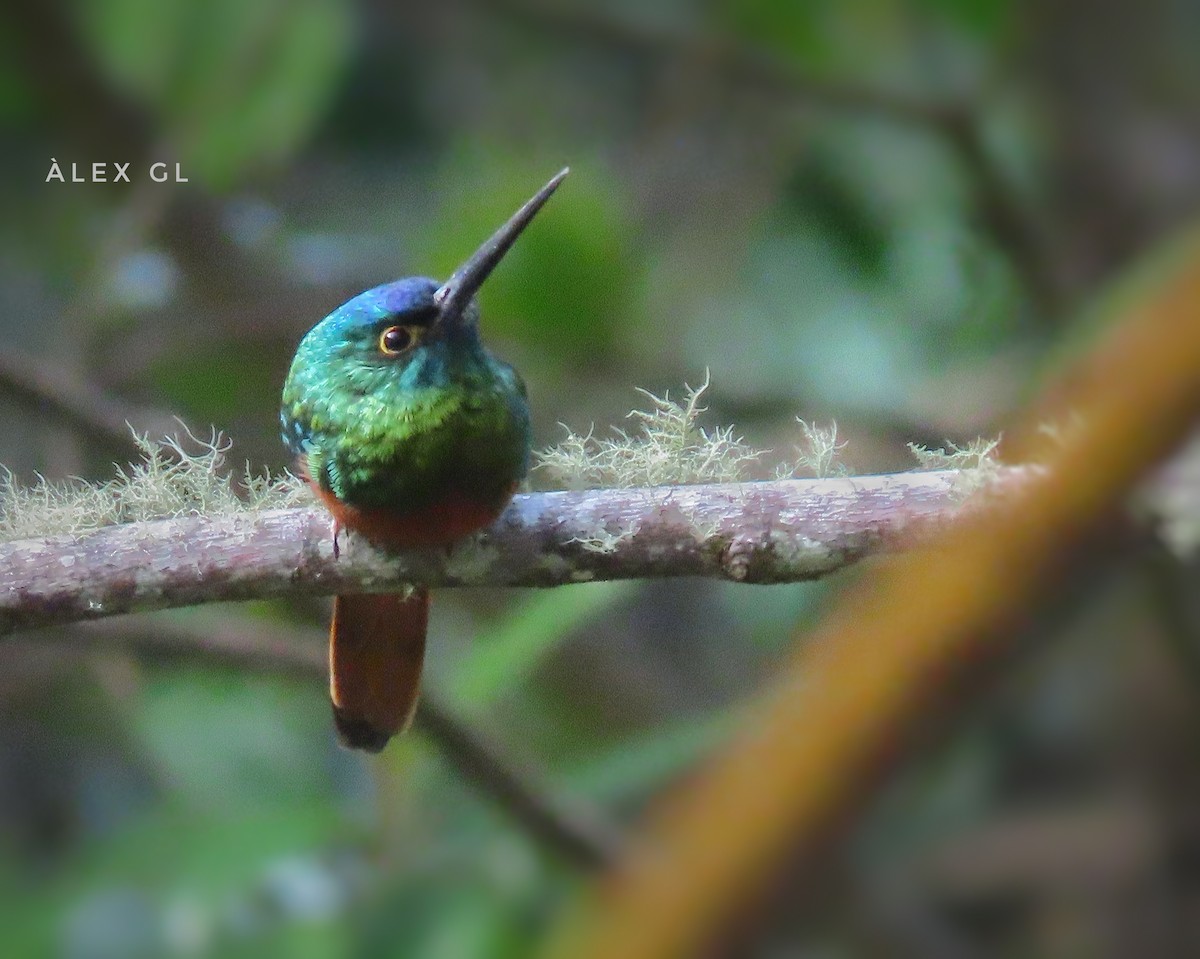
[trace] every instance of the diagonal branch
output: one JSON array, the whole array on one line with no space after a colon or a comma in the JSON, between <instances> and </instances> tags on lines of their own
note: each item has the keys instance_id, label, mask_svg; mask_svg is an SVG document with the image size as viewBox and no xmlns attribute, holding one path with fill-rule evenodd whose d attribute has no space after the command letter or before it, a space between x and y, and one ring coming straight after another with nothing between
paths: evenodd
<instances>
[{"instance_id":1,"label":"diagonal branch","mask_svg":"<svg viewBox=\"0 0 1200 959\"><path fill-rule=\"evenodd\" d=\"M556 795L530 771L504 759L505 751L478 728L461 721L449 709L425 692L415 718L415 728L429 737L459 773L489 796L532 835L582 868L593 869L615 866L623 852L625 840L616 824L594 807Z\"/></svg>"},{"instance_id":2,"label":"diagonal branch","mask_svg":"<svg viewBox=\"0 0 1200 959\"><path fill-rule=\"evenodd\" d=\"M909 548L961 507L963 496L959 472L938 471L833 479L538 493L519 496L492 528L450 550L387 553L349 535L336 559L328 514L315 507L213 516L196 516L106 527L81 535L65 535L0 543L0 633L109 615L218 601L355 592L389 592L410 581L439 586L552 586L596 580L704 576L749 583L776 583L818 578L870 554ZM1026 471L1012 467L997 472L997 487L1016 485Z\"/></svg>"},{"instance_id":3,"label":"diagonal branch","mask_svg":"<svg viewBox=\"0 0 1200 959\"><path fill-rule=\"evenodd\" d=\"M78 430L81 435L124 447L132 446L133 429L151 433L168 432L178 428L179 423L155 409L140 406L121 400L91 383L70 375L32 355L6 347L0 355L0 393L7 394L43 412L59 418Z\"/></svg>"},{"instance_id":4,"label":"diagonal branch","mask_svg":"<svg viewBox=\"0 0 1200 959\"><path fill-rule=\"evenodd\" d=\"M1155 257L1137 278L1137 298L1109 295L1114 315L1097 345L1070 366L1014 424L1005 449L1012 458L1044 461L1045 472L1013 493L1003 510L980 510L945 531L932 549L896 558L847 593L779 668L742 729L692 782L652 811L640 837L575 927L564 926L549 955L635 959L674 959L710 951L763 896L791 853L790 867L812 891L820 886L831 854L892 772L936 735L944 736L997 673L1032 610L1062 589L1064 576L1096 552L1100 535L1140 478L1185 440L1200 415L1200 235L1192 233ZM1073 423L1049 444L1042 424Z\"/></svg>"}]
</instances>

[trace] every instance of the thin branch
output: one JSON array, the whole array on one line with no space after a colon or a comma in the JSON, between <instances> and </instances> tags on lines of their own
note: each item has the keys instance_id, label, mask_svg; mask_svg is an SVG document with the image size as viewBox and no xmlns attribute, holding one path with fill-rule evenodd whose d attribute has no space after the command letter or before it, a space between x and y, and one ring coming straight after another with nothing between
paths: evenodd
<instances>
[{"instance_id":1,"label":"thin branch","mask_svg":"<svg viewBox=\"0 0 1200 959\"><path fill-rule=\"evenodd\" d=\"M614 579L703 576L749 583L791 582L821 577L870 554L908 548L958 509L963 500L962 473L942 471L848 478L529 494L520 496L491 528L450 550L386 553L344 533L337 559L328 515L317 507L181 518L106 527L81 535L65 535L0 543L0 633L124 613L218 601L395 590L403 583L420 582L435 586L546 586ZM1027 471L1012 467L996 473L997 489L1018 483Z\"/></svg>"},{"instance_id":2,"label":"thin branch","mask_svg":"<svg viewBox=\"0 0 1200 959\"><path fill-rule=\"evenodd\" d=\"M77 377L64 375L60 370L28 354L6 347L0 354L0 391L51 415L58 417L77 429L83 437L98 437L117 445L128 447L132 445L133 435L130 427L153 433L168 432L178 427L178 423L158 410L122 401L111 394Z\"/></svg>"},{"instance_id":3,"label":"thin branch","mask_svg":"<svg viewBox=\"0 0 1200 959\"><path fill-rule=\"evenodd\" d=\"M433 742L450 765L532 835L568 861L588 870L613 865L623 844L619 829L598 808L557 796L527 762L515 760L490 737L455 715L454 710L427 687L423 692L414 727ZM222 617L218 624L205 624L203 630L177 618L158 616L127 622L115 620L88 624L61 638L76 649L81 640L129 650L159 659L179 657L227 666L235 669L291 674L307 680L326 681L328 667L323 637L308 628L283 629L235 615Z\"/></svg>"},{"instance_id":4,"label":"thin branch","mask_svg":"<svg viewBox=\"0 0 1200 959\"><path fill-rule=\"evenodd\" d=\"M510 761L500 759L503 753L499 746L481 731L459 720L426 692L417 713L415 726L436 742L442 752L462 775L496 800L501 807L535 836L570 860L589 870L615 866L623 852L624 838L614 824L593 808L573 801L569 806L561 797L556 797L526 769L520 769Z\"/></svg>"}]
</instances>

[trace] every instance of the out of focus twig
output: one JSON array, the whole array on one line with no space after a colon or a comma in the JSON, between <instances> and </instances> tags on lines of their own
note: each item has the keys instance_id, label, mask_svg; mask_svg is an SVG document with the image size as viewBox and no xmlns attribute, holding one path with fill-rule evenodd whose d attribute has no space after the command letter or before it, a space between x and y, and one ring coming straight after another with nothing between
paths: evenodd
<instances>
[{"instance_id":1,"label":"out of focus twig","mask_svg":"<svg viewBox=\"0 0 1200 959\"><path fill-rule=\"evenodd\" d=\"M1053 254L984 139L979 118L969 111L963 110L946 116L939 126L939 131L953 151L972 185L975 203L981 225L991 236L1023 283L1034 306L1042 316L1053 317L1064 307L1062 286L1054 266Z\"/></svg>"},{"instance_id":2,"label":"out of focus twig","mask_svg":"<svg viewBox=\"0 0 1200 959\"><path fill-rule=\"evenodd\" d=\"M817 883L824 856L863 810L885 777L933 733L954 728L954 715L996 671L993 665L1018 635L1023 611L1050 591L1142 475L1183 440L1200 414L1200 237L1124 312L1110 334L1021 419L1006 450L1011 458L1036 458L1048 467L997 508L962 518L939 538L937 549L899 556L844 599L781 669L782 680L765 692L745 727L703 774L653 812L633 853L606 884L579 926L565 930L555 945L574 959L683 959L713 945L766 887L780 866L796 854L808 881ZM1074 423L1052 442L1038 429L1045 423Z\"/></svg>"},{"instance_id":3,"label":"out of focus twig","mask_svg":"<svg viewBox=\"0 0 1200 959\"><path fill-rule=\"evenodd\" d=\"M40 411L58 417L77 429L82 436L94 439L99 438L113 445L132 447L132 429L151 433L168 432L178 427L178 423L158 410L126 402L77 377L64 375L51 365L29 354L6 348L0 354L0 393L6 393Z\"/></svg>"}]
</instances>

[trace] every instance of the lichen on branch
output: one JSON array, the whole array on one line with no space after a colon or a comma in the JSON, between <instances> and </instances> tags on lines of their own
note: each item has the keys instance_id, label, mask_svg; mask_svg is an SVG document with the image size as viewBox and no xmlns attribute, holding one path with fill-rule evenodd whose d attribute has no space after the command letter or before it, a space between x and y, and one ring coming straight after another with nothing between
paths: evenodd
<instances>
[{"instance_id":1,"label":"lichen on branch","mask_svg":"<svg viewBox=\"0 0 1200 959\"><path fill-rule=\"evenodd\" d=\"M185 438L169 436L157 442L131 430L134 444L141 455L139 462L116 468L115 477L95 483L79 479L53 483L40 476L32 485L20 485L11 472L0 466L0 542L63 534L80 535L108 526L190 516L226 516L301 505L312 500L304 484L288 471L278 476L253 472L248 466L240 476L232 477L225 462L232 443L214 428L207 439L197 437L180 421Z\"/></svg>"},{"instance_id":2,"label":"lichen on branch","mask_svg":"<svg viewBox=\"0 0 1200 959\"><path fill-rule=\"evenodd\" d=\"M566 438L535 456L536 467L546 472L558 484L568 489L624 488L735 482L747 479L749 467L763 455L736 436L732 426L705 429L699 425L700 415L708 409L699 402L711 383L707 370L704 382L696 388L684 384L684 399L679 401L638 388L639 392L651 402L650 410L632 410L626 417L635 421L636 428L630 432L613 426L610 437L595 437L594 428L582 435L568 429Z\"/></svg>"},{"instance_id":3,"label":"lichen on branch","mask_svg":"<svg viewBox=\"0 0 1200 959\"><path fill-rule=\"evenodd\" d=\"M92 483L81 479L53 482L39 476L33 484L23 486L0 465L0 542L61 534L82 534L113 525L192 516L224 517L311 504L314 500L305 484L287 470L276 476L246 468L235 476L226 465L231 442L215 428L203 439L177 419L182 435L156 441L130 430L131 437L141 460L117 468L113 478ZM559 487L572 490L644 488L747 481L772 451L752 448L729 426L703 427L699 419L708 409L700 402L711 384L708 372L699 387L685 385L682 401L638 389L650 402L649 410L636 409L627 414L637 425L630 431L614 428L610 437L596 438L593 428L583 435L568 430L565 440L535 454L535 465ZM849 475L838 459L846 443L838 440L837 423L824 427L796 418L802 432L791 461L781 464L773 473L778 480L809 474L818 478ZM996 466L992 456L997 441L978 440L963 449L950 444L951 453L912 448L923 469L978 470L981 476ZM633 534L631 529L600 531L579 541L597 552L611 552L614 543Z\"/></svg>"},{"instance_id":4,"label":"lichen on branch","mask_svg":"<svg viewBox=\"0 0 1200 959\"><path fill-rule=\"evenodd\" d=\"M339 559L334 554L329 518L298 479L287 472L275 478L248 470L233 478L224 464L230 443L218 432L155 443L135 435L142 458L103 483L39 481L21 488L10 474L0 475L0 631L136 611L213 601L355 592L394 592L407 584L548 586L610 579L705 576L750 583L791 582L825 575L871 553L909 548L964 504L964 477L975 472L998 482L1024 474L986 461L991 447L946 461L953 469L850 478L841 473L836 425L824 429L802 421L796 463L783 467L783 478L803 468L822 478L745 482L764 456L735 435L732 427L703 428L699 424L708 377L679 401L645 392L651 408L630 413L638 428L603 439L569 433L567 441L539 455L539 466L572 489L520 495L495 525L449 550L385 553L347 535Z\"/></svg>"},{"instance_id":5,"label":"lichen on branch","mask_svg":"<svg viewBox=\"0 0 1200 959\"><path fill-rule=\"evenodd\" d=\"M342 537L340 555L335 559L328 515L317 506L178 518L108 526L88 533L41 536L0 544L0 632L121 613L215 601L360 592L395 592L403 583L420 582L435 586L551 586L600 580L698 576L752 583L790 582L820 577L874 553L910 549L964 507L954 471L843 478L522 494L490 528L448 550L384 552L351 535ZM995 489L1020 481L1026 471L1011 467L996 478ZM593 545L607 535L612 539L604 550Z\"/></svg>"}]
</instances>

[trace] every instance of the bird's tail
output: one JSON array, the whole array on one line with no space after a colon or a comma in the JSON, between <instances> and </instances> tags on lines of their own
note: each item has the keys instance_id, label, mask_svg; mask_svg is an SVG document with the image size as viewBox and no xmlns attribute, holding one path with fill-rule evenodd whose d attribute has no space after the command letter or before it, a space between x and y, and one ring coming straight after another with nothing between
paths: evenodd
<instances>
[{"instance_id":1,"label":"bird's tail","mask_svg":"<svg viewBox=\"0 0 1200 959\"><path fill-rule=\"evenodd\" d=\"M418 586L410 595L378 594L336 596L330 638L330 692L336 729L343 746L379 753L391 737L403 731L411 721L419 696L430 600L428 588Z\"/></svg>"}]
</instances>

